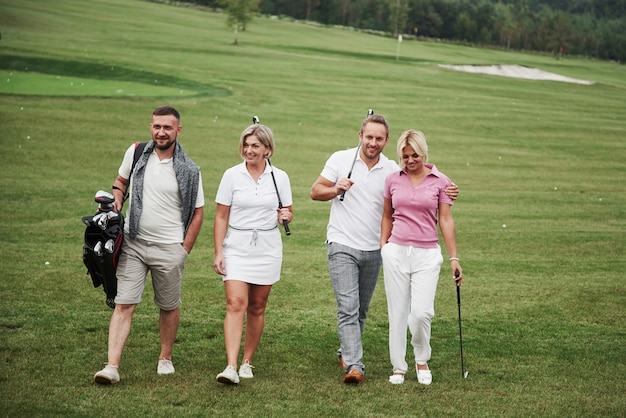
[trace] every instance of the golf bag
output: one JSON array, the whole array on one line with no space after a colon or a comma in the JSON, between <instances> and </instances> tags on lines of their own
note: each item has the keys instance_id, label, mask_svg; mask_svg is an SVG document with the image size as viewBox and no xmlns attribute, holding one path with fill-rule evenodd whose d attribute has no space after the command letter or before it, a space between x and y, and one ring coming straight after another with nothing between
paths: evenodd
<instances>
[{"instance_id":1,"label":"golf bag","mask_svg":"<svg viewBox=\"0 0 626 418\"><path fill-rule=\"evenodd\" d=\"M124 238L124 219L121 213L117 213L113 209L114 197L109 193L101 190L96 193L95 201L99 203L98 211L92 216L86 216L81 219L86 226L84 237L83 261L91 278L94 288L102 286L106 296L106 304L111 308L115 307L115 299L117 292L117 279L116 274L117 264Z\"/></svg>"},{"instance_id":2,"label":"golf bag","mask_svg":"<svg viewBox=\"0 0 626 418\"><path fill-rule=\"evenodd\" d=\"M119 257L124 238L124 219L121 213L114 212L114 195L101 190L96 193L95 200L99 205L96 214L81 218L86 227L83 249L83 261L92 280L94 288L102 286L106 296L106 304L111 308L115 307L115 298L117 294L117 283L116 270ZM136 142L131 170L131 176L137 162L145 149L147 142ZM124 203L129 195L125 193L123 199ZM127 183L130 185L130 175Z\"/></svg>"}]
</instances>

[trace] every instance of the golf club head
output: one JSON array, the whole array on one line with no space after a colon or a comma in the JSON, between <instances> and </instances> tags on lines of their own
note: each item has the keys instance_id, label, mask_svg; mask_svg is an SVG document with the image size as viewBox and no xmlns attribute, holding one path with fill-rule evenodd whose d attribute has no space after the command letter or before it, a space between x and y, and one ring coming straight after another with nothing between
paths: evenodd
<instances>
[{"instance_id":1,"label":"golf club head","mask_svg":"<svg viewBox=\"0 0 626 418\"><path fill-rule=\"evenodd\" d=\"M99 203L100 204L106 204L113 203L115 199L113 195L103 190L100 190L96 193L95 198L95 202Z\"/></svg>"},{"instance_id":2,"label":"golf club head","mask_svg":"<svg viewBox=\"0 0 626 418\"><path fill-rule=\"evenodd\" d=\"M467 371L463 373L463 377L465 380L468 376L469 371L468 373Z\"/></svg>"},{"instance_id":3,"label":"golf club head","mask_svg":"<svg viewBox=\"0 0 626 418\"><path fill-rule=\"evenodd\" d=\"M254 115L252 118L253 123L255 124L259 124L260 122L259 118L257 117L259 116Z\"/></svg>"},{"instance_id":4,"label":"golf club head","mask_svg":"<svg viewBox=\"0 0 626 418\"><path fill-rule=\"evenodd\" d=\"M113 210L114 206L113 204L115 200L114 196L110 193L103 190L99 190L95 196L95 201L99 204L98 208L100 212L108 212Z\"/></svg>"},{"instance_id":5,"label":"golf club head","mask_svg":"<svg viewBox=\"0 0 626 418\"><path fill-rule=\"evenodd\" d=\"M367 115L370 116L374 114L374 113L373 109L369 109Z\"/></svg>"}]
</instances>

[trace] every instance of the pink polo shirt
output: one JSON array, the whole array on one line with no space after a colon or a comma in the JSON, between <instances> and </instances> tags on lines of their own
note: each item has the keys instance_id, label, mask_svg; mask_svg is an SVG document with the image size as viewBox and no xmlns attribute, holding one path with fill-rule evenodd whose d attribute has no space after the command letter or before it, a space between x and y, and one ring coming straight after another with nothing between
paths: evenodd
<instances>
[{"instance_id":1,"label":"pink polo shirt","mask_svg":"<svg viewBox=\"0 0 626 418\"><path fill-rule=\"evenodd\" d=\"M432 171L416 187L412 185L405 168L388 176L385 181L384 198L391 198L394 211L391 235L388 241L399 245L423 248L436 248L438 244L437 219L438 206L440 202L451 205L453 204L453 200L445 194L444 189L452 184L449 178L437 170L433 164L425 164Z\"/></svg>"}]
</instances>

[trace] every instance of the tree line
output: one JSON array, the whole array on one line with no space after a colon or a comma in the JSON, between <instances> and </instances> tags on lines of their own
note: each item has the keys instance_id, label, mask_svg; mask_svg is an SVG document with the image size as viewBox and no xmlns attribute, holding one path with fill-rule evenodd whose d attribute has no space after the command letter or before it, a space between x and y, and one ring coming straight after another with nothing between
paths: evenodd
<instances>
[{"instance_id":1,"label":"tree line","mask_svg":"<svg viewBox=\"0 0 626 418\"><path fill-rule=\"evenodd\" d=\"M626 0L181 0L215 9L227 9L230 24L241 30L257 14L282 16L299 20L313 21L326 25L338 25L376 32L386 36L409 38L423 37L470 44L480 46L497 46L507 49L536 51L558 55L564 54L616 61L622 63L626 60Z\"/></svg>"}]
</instances>

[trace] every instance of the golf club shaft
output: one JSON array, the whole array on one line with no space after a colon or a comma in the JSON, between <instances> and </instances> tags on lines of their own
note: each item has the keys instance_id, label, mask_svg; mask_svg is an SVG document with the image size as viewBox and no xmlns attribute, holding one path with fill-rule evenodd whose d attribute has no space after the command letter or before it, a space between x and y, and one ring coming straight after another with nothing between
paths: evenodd
<instances>
[{"instance_id":1,"label":"golf club shaft","mask_svg":"<svg viewBox=\"0 0 626 418\"><path fill-rule=\"evenodd\" d=\"M464 358L463 351L462 325L461 318L461 305L460 290L460 286L457 285L456 288L457 297L458 315L459 328L460 348L461 365L462 371L462 377L465 378ZM459 277L460 273L459 270L455 270L455 277Z\"/></svg>"}]
</instances>

